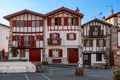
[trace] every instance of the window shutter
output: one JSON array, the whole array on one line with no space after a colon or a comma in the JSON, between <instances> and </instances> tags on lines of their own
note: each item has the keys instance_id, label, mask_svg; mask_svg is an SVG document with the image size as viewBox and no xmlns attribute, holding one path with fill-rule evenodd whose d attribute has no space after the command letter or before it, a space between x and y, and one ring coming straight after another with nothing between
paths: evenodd
<instances>
[{"instance_id":1,"label":"window shutter","mask_svg":"<svg viewBox=\"0 0 120 80\"><path fill-rule=\"evenodd\" d=\"M47 21L47 25L50 26L51 26L51 18L48 18Z\"/></svg>"},{"instance_id":2,"label":"window shutter","mask_svg":"<svg viewBox=\"0 0 120 80\"><path fill-rule=\"evenodd\" d=\"M67 26L68 24L68 17L64 17L64 26Z\"/></svg>"},{"instance_id":3,"label":"window shutter","mask_svg":"<svg viewBox=\"0 0 120 80\"><path fill-rule=\"evenodd\" d=\"M76 40L76 33L74 33L74 40Z\"/></svg>"},{"instance_id":4,"label":"window shutter","mask_svg":"<svg viewBox=\"0 0 120 80\"><path fill-rule=\"evenodd\" d=\"M24 36L21 36L20 45L20 46L24 46Z\"/></svg>"},{"instance_id":5,"label":"window shutter","mask_svg":"<svg viewBox=\"0 0 120 80\"><path fill-rule=\"evenodd\" d=\"M58 17L58 25L61 26L61 17Z\"/></svg>"},{"instance_id":6,"label":"window shutter","mask_svg":"<svg viewBox=\"0 0 120 80\"><path fill-rule=\"evenodd\" d=\"M78 26L79 24L79 17L75 17L75 26Z\"/></svg>"},{"instance_id":7,"label":"window shutter","mask_svg":"<svg viewBox=\"0 0 120 80\"><path fill-rule=\"evenodd\" d=\"M49 49L49 57L52 57L52 49Z\"/></svg>"},{"instance_id":8,"label":"window shutter","mask_svg":"<svg viewBox=\"0 0 120 80\"><path fill-rule=\"evenodd\" d=\"M99 47L99 44L100 40L96 40L97 44L97 47Z\"/></svg>"},{"instance_id":9,"label":"window shutter","mask_svg":"<svg viewBox=\"0 0 120 80\"><path fill-rule=\"evenodd\" d=\"M12 21L12 27L16 27L16 21Z\"/></svg>"},{"instance_id":10,"label":"window shutter","mask_svg":"<svg viewBox=\"0 0 120 80\"><path fill-rule=\"evenodd\" d=\"M33 45L31 46L35 46L35 43L34 36L31 36L31 41L29 42Z\"/></svg>"},{"instance_id":11,"label":"window shutter","mask_svg":"<svg viewBox=\"0 0 120 80\"><path fill-rule=\"evenodd\" d=\"M16 40L16 36L12 36L12 41L15 41Z\"/></svg>"},{"instance_id":12,"label":"window shutter","mask_svg":"<svg viewBox=\"0 0 120 80\"><path fill-rule=\"evenodd\" d=\"M67 32L67 40L69 40L69 34Z\"/></svg>"},{"instance_id":13,"label":"window shutter","mask_svg":"<svg viewBox=\"0 0 120 80\"><path fill-rule=\"evenodd\" d=\"M24 21L24 26L27 27L28 27L28 21Z\"/></svg>"},{"instance_id":14,"label":"window shutter","mask_svg":"<svg viewBox=\"0 0 120 80\"><path fill-rule=\"evenodd\" d=\"M32 21L30 20L28 21L27 22L28 27L32 27Z\"/></svg>"},{"instance_id":15,"label":"window shutter","mask_svg":"<svg viewBox=\"0 0 120 80\"><path fill-rule=\"evenodd\" d=\"M39 39L42 40L43 40L43 35L40 35Z\"/></svg>"},{"instance_id":16,"label":"window shutter","mask_svg":"<svg viewBox=\"0 0 120 80\"><path fill-rule=\"evenodd\" d=\"M62 57L62 49L59 49L59 57Z\"/></svg>"},{"instance_id":17,"label":"window shutter","mask_svg":"<svg viewBox=\"0 0 120 80\"><path fill-rule=\"evenodd\" d=\"M44 21L42 20L40 20L40 26L43 26Z\"/></svg>"}]
</instances>

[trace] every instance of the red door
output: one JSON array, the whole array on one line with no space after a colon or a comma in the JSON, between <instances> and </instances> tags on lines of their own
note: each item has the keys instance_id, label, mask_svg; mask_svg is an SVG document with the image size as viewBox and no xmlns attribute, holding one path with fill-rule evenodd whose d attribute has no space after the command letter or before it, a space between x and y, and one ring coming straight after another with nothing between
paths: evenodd
<instances>
[{"instance_id":1,"label":"red door","mask_svg":"<svg viewBox=\"0 0 120 80\"><path fill-rule=\"evenodd\" d=\"M68 57L68 62L71 63L78 63L78 48L69 48L67 49Z\"/></svg>"},{"instance_id":2,"label":"red door","mask_svg":"<svg viewBox=\"0 0 120 80\"><path fill-rule=\"evenodd\" d=\"M41 50L39 49L30 49L30 53L29 58L31 62L40 62L41 60L41 52L40 54Z\"/></svg>"}]
</instances>

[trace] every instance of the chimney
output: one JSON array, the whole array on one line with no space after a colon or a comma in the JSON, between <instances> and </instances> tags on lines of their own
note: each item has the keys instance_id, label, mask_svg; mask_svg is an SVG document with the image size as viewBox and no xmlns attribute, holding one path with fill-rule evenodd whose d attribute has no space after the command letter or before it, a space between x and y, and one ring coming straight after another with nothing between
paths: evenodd
<instances>
[{"instance_id":1,"label":"chimney","mask_svg":"<svg viewBox=\"0 0 120 80\"><path fill-rule=\"evenodd\" d=\"M105 16L104 17L103 15L102 20L105 20Z\"/></svg>"},{"instance_id":2,"label":"chimney","mask_svg":"<svg viewBox=\"0 0 120 80\"><path fill-rule=\"evenodd\" d=\"M78 12L79 12L79 8L77 6L75 11Z\"/></svg>"},{"instance_id":3,"label":"chimney","mask_svg":"<svg viewBox=\"0 0 120 80\"><path fill-rule=\"evenodd\" d=\"M115 14L114 13L114 9L111 10L111 15Z\"/></svg>"}]
</instances>

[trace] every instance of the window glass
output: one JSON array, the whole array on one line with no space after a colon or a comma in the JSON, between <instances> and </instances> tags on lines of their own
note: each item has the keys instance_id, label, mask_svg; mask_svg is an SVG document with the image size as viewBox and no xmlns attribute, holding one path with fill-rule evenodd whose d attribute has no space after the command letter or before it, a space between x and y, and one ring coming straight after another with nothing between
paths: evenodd
<instances>
[{"instance_id":1,"label":"window glass","mask_svg":"<svg viewBox=\"0 0 120 80\"><path fill-rule=\"evenodd\" d=\"M35 27L36 25L36 21L32 21L32 27Z\"/></svg>"},{"instance_id":2,"label":"window glass","mask_svg":"<svg viewBox=\"0 0 120 80\"><path fill-rule=\"evenodd\" d=\"M52 51L53 55L52 53L53 57L60 57L58 56L59 54L59 49L53 49Z\"/></svg>"},{"instance_id":3,"label":"window glass","mask_svg":"<svg viewBox=\"0 0 120 80\"><path fill-rule=\"evenodd\" d=\"M96 61L102 61L102 54L101 53L97 53L96 56Z\"/></svg>"},{"instance_id":4,"label":"window glass","mask_svg":"<svg viewBox=\"0 0 120 80\"><path fill-rule=\"evenodd\" d=\"M20 20L18 21L16 21L16 26L19 27L24 27L24 21Z\"/></svg>"},{"instance_id":5,"label":"window glass","mask_svg":"<svg viewBox=\"0 0 120 80\"><path fill-rule=\"evenodd\" d=\"M69 39L74 39L74 34L70 33L69 35Z\"/></svg>"},{"instance_id":6,"label":"window glass","mask_svg":"<svg viewBox=\"0 0 120 80\"><path fill-rule=\"evenodd\" d=\"M58 18L55 18L55 25L58 25Z\"/></svg>"},{"instance_id":7,"label":"window glass","mask_svg":"<svg viewBox=\"0 0 120 80\"><path fill-rule=\"evenodd\" d=\"M20 40L20 36L17 35L16 38L17 42L18 41Z\"/></svg>"}]
</instances>

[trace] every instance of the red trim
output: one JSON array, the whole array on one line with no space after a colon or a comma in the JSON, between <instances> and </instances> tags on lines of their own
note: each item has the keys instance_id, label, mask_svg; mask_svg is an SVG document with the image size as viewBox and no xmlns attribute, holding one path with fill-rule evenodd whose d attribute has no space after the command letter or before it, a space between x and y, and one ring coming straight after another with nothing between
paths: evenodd
<instances>
[{"instance_id":1,"label":"red trim","mask_svg":"<svg viewBox=\"0 0 120 80\"><path fill-rule=\"evenodd\" d=\"M61 26L61 17L58 17L58 25Z\"/></svg>"},{"instance_id":2,"label":"red trim","mask_svg":"<svg viewBox=\"0 0 120 80\"><path fill-rule=\"evenodd\" d=\"M40 33L44 33L42 32L14 32L12 33L18 33L25 34L29 34Z\"/></svg>"},{"instance_id":3,"label":"red trim","mask_svg":"<svg viewBox=\"0 0 120 80\"><path fill-rule=\"evenodd\" d=\"M3 17L8 20L9 20L14 17L17 16L27 13L29 13L37 16L44 17L44 15L43 14L32 11L26 9L21 11L5 16Z\"/></svg>"},{"instance_id":4,"label":"red trim","mask_svg":"<svg viewBox=\"0 0 120 80\"><path fill-rule=\"evenodd\" d=\"M39 38L41 40L43 40L43 35L40 35Z\"/></svg>"},{"instance_id":5,"label":"red trim","mask_svg":"<svg viewBox=\"0 0 120 80\"><path fill-rule=\"evenodd\" d=\"M47 21L47 25L50 26L51 26L51 18L48 18Z\"/></svg>"},{"instance_id":6,"label":"red trim","mask_svg":"<svg viewBox=\"0 0 120 80\"><path fill-rule=\"evenodd\" d=\"M46 18L47 17L51 15L53 15L61 11L63 11L76 15L81 17L82 19L84 15L83 14L73 10L69 9L65 7L60 7L62 8L57 9L46 14Z\"/></svg>"},{"instance_id":7,"label":"red trim","mask_svg":"<svg viewBox=\"0 0 120 80\"><path fill-rule=\"evenodd\" d=\"M14 21L16 20L12 21L12 27L16 27L16 21Z\"/></svg>"},{"instance_id":8,"label":"red trim","mask_svg":"<svg viewBox=\"0 0 120 80\"><path fill-rule=\"evenodd\" d=\"M52 49L49 49L49 57L52 57Z\"/></svg>"},{"instance_id":9,"label":"red trim","mask_svg":"<svg viewBox=\"0 0 120 80\"><path fill-rule=\"evenodd\" d=\"M16 36L12 36L12 41L16 41Z\"/></svg>"},{"instance_id":10,"label":"red trim","mask_svg":"<svg viewBox=\"0 0 120 80\"><path fill-rule=\"evenodd\" d=\"M64 26L68 26L68 17L64 17Z\"/></svg>"},{"instance_id":11,"label":"red trim","mask_svg":"<svg viewBox=\"0 0 120 80\"><path fill-rule=\"evenodd\" d=\"M40 26L43 26L44 25L44 21L42 20L40 20Z\"/></svg>"},{"instance_id":12,"label":"red trim","mask_svg":"<svg viewBox=\"0 0 120 80\"><path fill-rule=\"evenodd\" d=\"M79 17L75 17L75 26L78 26L79 24Z\"/></svg>"},{"instance_id":13,"label":"red trim","mask_svg":"<svg viewBox=\"0 0 120 80\"><path fill-rule=\"evenodd\" d=\"M59 57L62 57L63 56L62 51L62 49L59 49Z\"/></svg>"}]
</instances>

